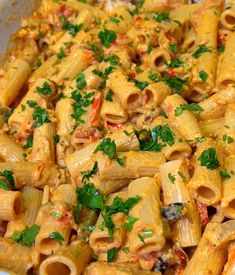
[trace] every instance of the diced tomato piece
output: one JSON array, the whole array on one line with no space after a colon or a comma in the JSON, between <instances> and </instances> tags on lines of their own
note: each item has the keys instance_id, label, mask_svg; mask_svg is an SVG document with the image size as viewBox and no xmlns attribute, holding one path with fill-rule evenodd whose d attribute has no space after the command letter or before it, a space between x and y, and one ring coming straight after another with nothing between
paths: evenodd
<instances>
[{"instance_id":1,"label":"diced tomato piece","mask_svg":"<svg viewBox=\"0 0 235 275\"><path fill-rule=\"evenodd\" d=\"M92 109L91 113L90 122L91 124L95 122L98 119L101 106L101 103L102 101L100 93L97 93L95 97L92 105Z\"/></svg>"},{"instance_id":2,"label":"diced tomato piece","mask_svg":"<svg viewBox=\"0 0 235 275\"><path fill-rule=\"evenodd\" d=\"M198 201L196 201L197 210L202 224L205 225L209 222L208 212L207 210L207 206L204 204Z\"/></svg>"},{"instance_id":3,"label":"diced tomato piece","mask_svg":"<svg viewBox=\"0 0 235 275\"><path fill-rule=\"evenodd\" d=\"M174 69L172 68L170 68L168 72L169 76L173 77L175 74Z\"/></svg>"},{"instance_id":4,"label":"diced tomato piece","mask_svg":"<svg viewBox=\"0 0 235 275\"><path fill-rule=\"evenodd\" d=\"M123 128L123 124L116 124L109 122L107 122L108 127L114 129L118 129L116 130L121 129Z\"/></svg>"}]
</instances>

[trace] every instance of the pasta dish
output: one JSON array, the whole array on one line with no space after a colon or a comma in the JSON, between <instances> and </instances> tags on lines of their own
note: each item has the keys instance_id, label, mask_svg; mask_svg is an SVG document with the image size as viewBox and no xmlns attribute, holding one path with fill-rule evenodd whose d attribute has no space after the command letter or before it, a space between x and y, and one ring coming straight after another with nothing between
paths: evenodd
<instances>
[{"instance_id":1,"label":"pasta dish","mask_svg":"<svg viewBox=\"0 0 235 275\"><path fill-rule=\"evenodd\" d=\"M31 16L23 20L20 28L11 38L13 45L8 51L2 63L0 73L0 267L18 274L63 275L148 275L152 274L179 275L235 275L235 269L235 1L207 0L192 4L182 0L99 1L88 0L43 0Z\"/></svg>"}]
</instances>

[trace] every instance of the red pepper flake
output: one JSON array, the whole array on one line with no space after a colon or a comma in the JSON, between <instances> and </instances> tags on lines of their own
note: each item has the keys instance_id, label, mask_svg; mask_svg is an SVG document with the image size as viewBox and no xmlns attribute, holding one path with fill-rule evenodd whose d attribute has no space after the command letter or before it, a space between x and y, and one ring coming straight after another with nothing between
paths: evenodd
<instances>
[{"instance_id":1,"label":"red pepper flake","mask_svg":"<svg viewBox=\"0 0 235 275\"><path fill-rule=\"evenodd\" d=\"M168 72L169 76L173 77L175 74L174 69L172 68L170 68Z\"/></svg>"}]
</instances>

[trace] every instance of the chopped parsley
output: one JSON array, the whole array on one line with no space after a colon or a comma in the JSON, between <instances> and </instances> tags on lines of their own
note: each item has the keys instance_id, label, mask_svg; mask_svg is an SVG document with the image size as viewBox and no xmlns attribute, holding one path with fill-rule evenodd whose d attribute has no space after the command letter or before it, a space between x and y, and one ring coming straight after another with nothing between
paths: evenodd
<instances>
[{"instance_id":1,"label":"chopped parsley","mask_svg":"<svg viewBox=\"0 0 235 275\"><path fill-rule=\"evenodd\" d=\"M98 162L96 161L93 166L91 170L87 171L81 171L82 178L82 182L85 183L85 182L90 180L90 178L94 176L98 171Z\"/></svg>"},{"instance_id":2,"label":"chopped parsley","mask_svg":"<svg viewBox=\"0 0 235 275\"><path fill-rule=\"evenodd\" d=\"M32 128L36 128L39 127L45 123L49 123L51 122L49 118L49 115L47 110L40 107L41 106L36 106L34 110L34 112L32 116L35 121L32 125Z\"/></svg>"},{"instance_id":3,"label":"chopped parsley","mask_svg":"<svg viewBox=\"0 0 235 275\"><path fill-rule=\"evenodd\" d=\"M116 162L122 167L125 167L125 163L126 157L124 156L125 157L116 158Z\"/></svg>"},{"instance_id":4,"label":"chopped parsley","mask_svg":"<svg viewBox=\"0 0 235 275\"><path fill-rule=\"evenodd\" d=\"M49 238L56 240L59 244L60 245L62 245L63 241L65 240L63 236L58 232L56 231L57 232L53 232L49 234Z\"/></svg>"},{"instance_id":5,"label":"chopped parsley","mask_svg":"<svg viewBox=\"0 0 235 275\"><path fill-rule=\"evenodd\" d=\"M33 144L33 134L31 134L27 139L25 143L22 147L23 147L23 149L31 148Z\"/></svg>"},{"instance_id":6,"label":"chopped parsley","mask_svg":"<svg viewBox=\"0 0 235 275\"><path fill-rule=\"evenodd\" d=\"M117 213L128 213L131 208L138 203L141 198L138 196L130 198L124 201L119 197L118 196L114 198L111 205L105 205L106 198L102 195L98 189L96 189L92 183L86 183L82 188L78 188L77 191L78 198L79 204L80 206L95 210L101 210L101 214L103 218L103 223L99 226L101 230L106 227L108 230L110 236L112 239L115 228L114 225L112 221L112 215L116 214Z\"/></svg>"},{"instance_id":7,"label":"chopped parsley","mask_svg":"<svg viewBox=\"0 0 235 275\"><path fill-rule=\"evenodd\" d=\"M123 246L122 251L127 254L128 253L130 252L129 247L124 247Z\"/></svg>"},{"instance_id":8,"label":"chopped parsley","mask_svg":"<svg viewBox=\"0 0 235 275\"><path fill-rule=\"evenodd\" d=\"M150 54L152 50L152 48L150 44L148 44L147 47L147 53Z\"/></svg>"},{"instance_id":9,"label":"chopped parsley","mask_svg":"<svg viewBox=\"0 0 235 275\"><path fill-rule=\"evenodd\" d=\"M178 68L186 65L184 62L177 58L173 59L169 64L167 64L169 68Z\"/></svg>"},{"instance_id":10,"label":"chopped parsley","mask_svg":"<svg viewBox=\"0 0 235 275\"><path fill-rule=\"evenodd\" d=\"M32 100L28 100L27 103L27 105L31 108L33 108L37 106L37 103L36 102Z\"/></svg>"},{"instance_id":11,"label":"chopped parsley","mask_svg":"<svg viewBox=\"0 0 235 275\"><path fill-rule=\"evenodd\" d=\"M148 130L144 129L139 131L135 131L135 133L139 141L140 145L140 150L145 151L157 151L157 152L161 151L162 147L166 146L167 145L171 146L174 144L175 138L174 140L174 135L170 128L168 124L164 125L159 125L155 127L151 130Z\"/></svg>"},{"instance_id":12,"label":"chopped parsley","mask_svg":"<svg viewBox=\"0 0 235 275\"><path fill-rule=\"evenodd\" d=\"M13 171L9 170L8 171L7 169L2 172L0 172L0 176L4 178L2 179L0 179L0 188L7 190L9 190L13 187L15 186L15 181L13 175Z\"/></svg>"},{"instance_id":13,"label":"chopped parsley","mask_svg":"<svg viewBox=\"0 0 235 275\"><path fill-rule=\"evenodd\" d=\"M175 176L170 173L168 173L168 177L172 184L173 182L173 185L176 179Z\"/></svg>"},{"instance_id":14,"label":"chopped parsley","mask_svg":"<svg viewBox=\"0 0 235 275\"><path fill-rule=\"evenodd\" d=\"M138 234L139 239L145 244L145 239L150 238L153 236L153 232L152 229L147 229L143 230L140 234Z\"/></svg>"},{"instance_id":15,"label":"chopped parsley","mask_svg":"<svg viewBox=\"0 0 235 275\"><path fill-rule=\"evenodd\" d=\"M40 93L44 95L48 95L52 94L52 90L49 84L47 83L49 82L44 82L43 86L41 87L36 87L36 91L39 93Z\"/></svg>"},{"instance_id":16,"label":"chopped parsley","mask_svg":"<svg viewBox=\"0 0 235 275\"><path fill-rule=\"evenodd\" d=\"M103 153L107 155L110 159L113 159L115 157L116 153L116 145L114 140L113 142L110 138L106 138L104 139L103 139L101 143L98 145L94 151L94 153L98 152L99 151L103 151Z\"/></svg>"},{"instance_id":17,"label":"chopped parsley","mask_svg":"<svg viewBox=\"0 0 235 275\"><path fill-rule=\"evenodd\" d=\"M220 173L221 177L225 178L223 179L227 179L231 178L231 177L226 169L223 169Z\"/></svg>"},{"instance_id":18,"label":"chopped parsley","mask_svg":"<svg viewBox=\"0 0 235 275\"><path fill-rule=\"evenodd\" d=\"M223 53L225 50L225 44L223 44L219 47L218 48L217 50L221 53Z\"/></svg>"},{"instance_id":19,"label":"chopped parsley","mask_svg":"<svg viewBox=\"0 0 235 275\"><path fill-rule=\"evenodd\" d=\"M57 58L60 60L64 58L65 56L66 58L66 55L63 48L60 48L59 52L57 54Z\"/></svg>"},{"instance_id":20,"label":"chopped parsley","mask_svg":"<svg viewBox=\"0 0 235 275\"><path fill-rule=\"evenodd\" d=\"M40 67L42 65L42 61L38 58L36 58L35 63L35 67L36 69Z\"/></svg>"},{"instance_id":21,"label":"chopped parsley","mask_svg":"<svg viewBox=\"0 0 235 275\"><path fill-rule=\"evenodd\" d=\"M56 144L58 144L60 141L60 137L57 133L57 135L53 136L53 139Z\"/></svg>"},{"instance_id":22,"label":"chopped parsley","mask_svg":"<svg viewBox=\"0 0 235 275\"><path fill-rule=\"evenodd\" d=\"M99 62L102 62L104 58L104 52L101 48L100 46L94 44L90 44L92 45L89 45L88 49L92 51L93 53L94 58Z\"/></svg>"},{"instance_id":23,"label":"chopped parsley","mask_svg":"<svg viewBox=\"0 0 235 275\"><path fill-rule=\"evenodd\" d=\"M200 143L205 141L207 139L204 137L195 137L195 141Z\"/></svg>"},{"instance_id":24,"label":"chopped parsley","mask_svg":"<svg viewBox=\"0 0 235 275\"><path fill-rule=\"evenodd\" d=\"M82 29L83 25L84 24L75 25L71 24L65 17L66 16L62 15L58 18L60 18L62 25L62 29L67 30L72 37L75 37L80 30Z\"/></svg>"},{"instance_id":25,"label":"chopped parsley","mask_svg":"<svg viewBox=\"0 0 235 275\"><path fill-rule=\"evenodd\" d=\"M140 81L136 79L132 78L129 78L129 81L133 82L137 88L139 88L141 90L145 89L149 84L147 81Z\"/></svg>"},{"instance_id":26,"label":"chopped parsley","mask_svg":"<svg viewBox=\"0 0 235 275\"><path fill-rule=\"evenodd\" d=\"M53 211L49 214L53 217L56 218L58 218L59 219L63 217L59 212Z\"/></svg>"},{"instance_id":27,"label":"chopped parsley","mask_svg":"<svg viewBox=\"0 0 235 275\"><path fill-rule=\"evenodd\" d=\"M105 96L105 100L109 102L113 102L112 95L113 97L113 91L110 89L109 89L106 94Z\"/></svg>"},{"instance_id":28,"label":"chopped parsley","mask_svg":"<svg viewBox=\"0 0 235 275\"><path fill-rule=\"evenodd\" d=\"M199 76L203 83L204 82L207 80L208 74L204 71L203 70L199 72Z\"/></svg>"},{"instance_id":29,"label":"chopped parsley","mask_svg":"<svg viewBox=\"0 0 235 275\"><path fill-rule=\"evenodd\" d=\"M123 201L119 196L115 197L111 205L105 206L105 207L101 213L104 220L102 225L101 223L101 228L105 226L108 230L109 234L112 239L114 231L115 230L114 225L112 221L112 215L116 214L117 213L128 213L130 209L131 209L140 201L141 197L139 196L129 198L125 201Z\"/></svg>"},{"instance_id":30,"label":"chopped parsley","mask_svg":"<svg viewBox=\"0 0 235 275\"><path fill-rule=\"evenodd\" d=\"M12 236L12 240L19 243L24 246L32 246L35 241L36 237L39 232L40 228L38 225L35 224L30 227L26 227L23 231L15 231Z\"/></svg>"},{"instance_id":31,"label":"chopped parsley","mask_svg":"<svg viewBox=\"0 0 235 275\"><path fill-rule=\"evenodd\" d=\"M184 174L183 176L183 173L179 171L177 173L182 179L184 183L186 182L186 178Z\"/></svg>"},{"instance_id":32,"label":"chopped parsley","mask_svg":"<svg viewBox=\"0 0 235 275\"><path fill-rule=\"evenodd\" d=\"M185 110L192 111L197 111L199 112L203 111L203 108L197 104L195 103L191 103L193 104L187 104L181 105L175 109L175 116L180 116Z\"/></svg>"},{"instance_id":33,"label":"chopped parsley","mask_svg":"<svg viewBox=\"0 0 235 275\"><path fill-rule=\"evenodd\" d=\"M197 59L204 53L211 53L212 51L212 49L207 47L205 44L202 44L198 46L200 47L192 54L193 57Z\"/></svg>"},{"instance_id":34,"label":"chopped parsley","mask_svg":"<svg viewBox=\"0 0 235 275\"><path fill-rule=\"evenodd\" d=\"M160 81L159 80L158 75L156 72L150 71L148 75L148 78L153 81L156 82Z\"/></svg>"},{"instance_id":35,"label":"chopped parsley","mask_svg":"<svg viewBox=\"0 0 235 275\"><path fill-rule=\"evenodd\" d=\"M170 44L169 47L170 45L170 50L174 53L176 53L178 50L177 44Z\"/></svg>"},{"instance_id":36,"label":"chopped parsley","mask_svg":"<svg viewBox=\"0 0 235 275\"><path fill-rule=\"evenodd\" d=\"M179 78L175 76L171 77L170 76L167 76L163 77L162 81L166 83L169 87L176 90L176 92L180 93L180 95L183 91L183 86L184 84L188 84L189 83L187 79L186 80Z\"/></svg>"},{"instance_id":37,"label":"chopped parsley","mask_svg":"<svg viewBox=\"0 0 235 275\"><path fill-rule=\"evenodd\" d=\"M84 124L85 122L85 121L81 119L82 115L86 113L86 110L84 109L93 103L93 100L94 92L86 93L86 92L82 94L82 93L77 90L73 91L70 97L76 101L73 104L74 112L72 115L75 121L75 127L79 124Z\"/></svg>"},{"instance_id":38,"label":"chopped parsley","mask_svg":"<svg viewBox=\"0 0 235 275\"><path fill-rule=\"evenodd\" d=\"M118 18L111 16L109 20L111 22L117 25L118 25L118 24L120 21Z\"/></svg>"},{"instance_id":39,"label":"chopped parsley","mask_svg":"<svg viewBox=\"0 0 235 275\"><path fill-rule=\"evenodd\" d=\"M101 41L102 44L107 48L109 48L111 43L115 41L117 37L115 32L111 30L105 29L103 30L105 31L100 31L98 35L98 37Z\"/></svg>"},{"instance_id":40,"label":"chopped parsley","mask_svg":"<svg viewBox=\"0 0 235 275\"><path fill-rule=\"evenodd\" d=\"M107 261L109 262L113 262L115 259L117 255L117 248L115 247L112 248L107 251Z\"/></svg>"},{"instance_id":41,"label":"chopped parsley","mask_svg":"<svg viewBox=\"0 0 235 275\"><path fill-rule=\"evenodd\" d=\"M97 210L97 209L102 210L104 207L104 199L100 192L96 189L92 183L86 183L82 188L78 188L77 191L77 195L79 203L86 207L90 209Z\"/></svg>"},{"instance_id":42,"label":"chopped parsley","mask_svg":"<svg viewBox=\"0 0 235 275\"><path fill-rule=\"evenodd\" d=\"M208 148L208 149L203 151L199 157L198 159L200 162L201 166L203 166L207 167L207 168L212 170L217 169L220 165L219 161L217 157L217 153L215 148Z\"/></svg>"},{"instance_id":43,"label":"chopped parsley","mask_svg":"<svg viewBox=\"0 0 235 275\"><path fill-rule=\"evenodd\" d=\"M234 142L234 139L231 137L227 135L223 135L223 141L227 143L228 144L230 144Z\"/></svg>"},{"instance_id":44,"label":"chopped parsley","mask_svg":"<svg viewBox=\"0 0 235 275\"><path fill-rule=\"evenodd\" d=\"M163 21L167 21L168 22L170 21L169 12L163 12L159 13L154 13L153 16L154 20L160 23Z\"/></svg>"},{"instance_id":45,"label":"chopped parsley","mask_svg":"<svg viewBox=\"0 0 235 275\"><path fill-rule=\"evenodd\" d=\"M134 224L137 222L138 218L134 217L130 215L126 217L127 222L123 224L123 228L124 227L126 228L128 232L131 232L132 229Z\"/></svg>"},{"instance_id":46,"label":"chopped parsley","mask_svg":"<svg viewBox=\"0 0 235 275\"><path fill-rule=\"evenodd\" d=\"M106 70L102 73L101 71L100 71L96 69L95 68L92 72L96 75L97 75L102 78L106 80L108 78L109 74L113 72L114 67L110 66L104 69Z\"/></svg>"},{"instance_id":47,"label":"chopped parsley","mask_svg":"<svg viewBox=\"0 0 235 275\"><path fill-rule=\"evenodd\" d=\"M81 73L77 76L76 81L76 87L81 90L82 89L86 86L85 74L83 73Z\"/></svg>"},{"instance_id":48,"label":"chopped parsley","mask_svg":"<svg viewBox=\"0 0 235 275\"><path fill-rule=\"evenodd\" d=\"M110 54L107 56L103 58L104 62L108 62L111 64L109 65L116 66L119 64L120 60L118 56L114 54Z\"/></svg>"}]
</instances>

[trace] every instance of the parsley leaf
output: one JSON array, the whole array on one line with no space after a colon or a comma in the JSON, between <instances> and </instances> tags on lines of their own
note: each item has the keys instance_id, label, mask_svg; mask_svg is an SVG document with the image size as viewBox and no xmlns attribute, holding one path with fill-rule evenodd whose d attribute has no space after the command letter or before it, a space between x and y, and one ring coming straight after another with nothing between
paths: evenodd
<instances>
[{"instance_id":1,"label":"parsley leaf","mask_svg":"<svg viewBox=\"0 0 235 275\"><path fill-rule=\"evenodd\" d=\"M54 141L57 145L60 141L60 135L56 134L58 135L53 136Z\"/></svg>"},{"instance_id":2,"label":"parsley leaf","mask_svg":"<svg viewBox=\"0 0 235 275\"><path fill-rule=\"evenodd\" d=\"M208 76L208 74L204 71L203 70L199 72L199 76L203 83L204 82L205 82Z\"/></svg>"},{"instance_id":3,"label":"parsley leaf","mask_svg":"<svg viewBox=\"0 0 235 275\"><path fill-rule=\"evenodd\" d=\"M184 84L188 84L189 83L188 80L184 80L175 76L171 77L170 76L167 76L163 77L162 81L166 83L170 88L174 89L179 93L181 94L183 91L183 86Z\"/></svg>"},{"instance_id":4,"label":"parsley leaf","mask_svg":"<svg viewBox=\"0 0 235 275\"><path fill-rule=\"evenodd\" d=\"M220 173L221 177L222 177L226 179L232 178L231 177L226 169L223 169Z\"/></svg>"},{"instance_id":5,"label":"parsley leaf","mask_svg":"<svg viewBox=\"0 0 235 275\"><path fill-rule=\"evenodd\" d=\"M227 143L228 144L230 144L234 142L234 139L231 137L227 135L223 135L223 141Z\"/></svg>"},{"instance_id":6,"label":"parsley leaf","mask_svg":"<svg viewBox=\"0 0 235 275\"><path fill-rule=\"evenodd\" d=\"M103 30L105 31L100 31L98 35L98 36L102 43L106 48L109 48L111 43L115 41L117 37L115 32L111 30L105 29Z\"/></svg>"},{"instance_id":7,"label":"parsley leaf","mask_svg":"<svg viewBox=\"0 0 235 275\"><path fill-rule=\"evenodd\" d=\"M145 244L145 239L149 238L153 236L153 232L152 229L147 229L143 230L139 235L138 233L138 236L143 243Z\"/></svg>"},{"instance_id":8,"label":"parsley leaf","mask_svg":"<svg viewBox=\"0 0 235 275\"><path fill-rule=\"evenodd\" d=\"M100 193L94 186L92 183L86 183L82 188L78 188L77 191L77 195L79 203L90 209L97 210L95 209L100 209L100 210L104 208L104 199L102 195Z\"/></svg>"},{"instance_id":9,"label":"parsley leaf","mask_svg":"<svg viewBox=\"0 0 235 275\"><path fill-rule=\"evenodd\" d=\"M2 180L0 178L0 188L6 190L11 190L11 189L8 183L6 183Z\"/></svg>"},{"instance_id":10,"label":"parsley leaf","mask_svg":"<svg viewBox=\"0 0 235 275\"><path fill-rule=\"evenodd\" d=\"M80 75L79 73L76 79L76 87L81 90L82 89L86 86L85 74L84 73L80 73Z\"/></svg>"},{"instance_id":11,"label":"parsley leaf","mask_svg":"<svg viewBox=\"0 0 235 275\"><path fill-rule=\"evenodd\" d=\"M153 16L154 20L160 23L160 22L164 21L168 21L168 22L170 21L169 12L162 12L160 13L154 13Z\"/></svg>"},{"instance_id":12,"label":"parsley leaf","mask_svg":"<svg viewBox=\"0 0 235 275\"><path fill-rule=\"evenodd\" d=\"M26 149L32 147L33 143L33 134L31 134L27 139L24 145L23 144L23 149Z\"/></svg>"},{"instance_id":13,"label":"parsley leaf","mask_svg":"<svg viewBox=\"0 0 235 275\"><path fill-rule=\"evenodd\" d=\"M109 102L113 102L112 95L113 97L113 91L110 89L109 89L106 94L105 96L105 100Z\"/></svg>"},{"instance_id":14,"label":"parsley leaf","mask_svg":"<svg viewBox=\"0 0 235 275\"><path fill-rule=\"evenodd\" d=\"M62 29L67 30L72 37L75 37L80 30L82 29L83 25L84 24L75 25L71 24L65 17L64 15L63 15L59 17L62 24Z\"/></svg>"},{"instance_id":15,"label":"parsley leaf","mask_svg":"<svg viewBox=\"0 0 235 275\"><path fill-rule=\"evenodd\" d=\"M59 219L63 217L61 214L55 211L52 211L50 214L52 217L57 218Z\"/></svg>"},{"instance_id":16,"label":"parsley leaf","mask_svg":"<svg viewBox=\"0 0 235 275\"><path fill-rule=\"evenodd\" d=\"M85 183L87 181L97 173L98 169L98 164L97 160L94 164L92 169L88 171L81 171L82 178L82 182Z\"/></svg>"},{"instance_id":17,"label":"parsley leaf","mask_svg":"<svg viewBox=\"0 0 235 275\"><path fill-rule=\"evenodd\" d=\"M192 111L203 111L203 108L197 104L195 103L191 103L193 104L187 104L181 105L175 109L175 116L180 116L185 110Z\"/></svg>"},{"instance_id":18,"label":"parsley leaf","mask_svg":"<svg viewBox=\"0 0 235 275\"><path fill-rule=\"evenodd\" d=\"M115 197L111 205L105 206L104 210L102 212L102 216L104 220L102 226L107 228L110 236L112 238L114 231L114 225L112 221L112 215L116 214L117 213L128 213L130 209L131 209L140 201L141 197L139 196L129 198L125 201L123 201L119 196Z\"/></svg>"},{"instance_id":19,"label":"parsley leaf","mask_svg":"<svg viewBox=\"0 0 235 275\"><path fill-rule=\"evenodd\" d=\"M86 92L82 94L82 93L77 90L76 90L72 92L71 96L72 100L73 98L76 102L73 103L74 114L73 112L72 116L76 122L74 127L75 127L80 123L84 123L84 120L81 119L81 116L86 113L86 110L83 108L87 107L93 103L93 100L94 92L86 93Z\"/></svg>"},{"instance_id":20,"label":"parsley leaf","mask_svg":"<svg viewBox=\"0 0 235 275\"><path fill-rule=\"evenodd\" d=\"M204 53L208 53L212 52L212 49L207 47L205 44L202 44L198 46L200 47L192 54L193 57L197 59Z\"/></svg>"},{"instance_id":21,"label":"parsley leaf","mask_svg":"<svg viewBox=\"0 0 235 275\"><path fill-rule=\"evenodd\" d=\"M109 262L113 262L115 259L117 255L117 248L115 247L112 248L107 251L107 261Z\"/></svg>"},{"instance_id":22,"label":"parsley leaf","mask_svg":"<svg viewBox=\"0 0 235 275\"><path fill-rule=\"evenodd\" d=\"M99 151L103 151L105 155L106 154L110 159L113 159L115 157L116 153L116 145L114 140L113 142L110 138L106 138L104 139L103 139L101 143L98 145L94 151L94 153L98 152Z\"/></svg>"},{"instance_id":23,"label":"parsley leaf","mask_svg":"<svg viewBox=\"0 0 235 275\"><path fill-rule=\"evenodd\" d=\"M2 172L0 172L0 176L4 177L5 179L3 180L7 181L5 183L2 179L1 181L1 185L3 189L12 189L10 188L15 186L15 181L13 175L13 171L9 170L5 169L7 170L5 170Z\"/></svg>"},{"instance_id":24,"label":"parsley leaf","mask_svg":"<svg viewBox=\"0 0 235 275\"><path fill-rule=\"evenodd\" d=\"M178 68L186 65L184 62L177 58L176 58L172 60L168 65L169 68Z\"/></svg>"},{"instance_id":25,"label":"parsley leaf","mask_svg":"<svg viewBox=\"0 0 235 275\"><path fill-rule=\"evenodd\" d=\"M115 66L117 66L119 64L120 60L118 56L114 54L110 54L107 56L103 58L104 62L110 62L110 65Z\"/></svg>"},{"instance_id":26,"label":"parsley leaf","mask_svg":"<svg viewBox=\"0 0 235 275\"><path fill-rule=\"evenodd\" d=\"M62 244L64 240L64 238L59 232L55 231L57 232L53 232L49 234L49 238L57 240L60 245L62 245Z\"/></svg>"},{"instance_id":27,"label":"parsley leaf","mask_svg":"<svg viewBox=\"0 0 235 275\"><path fill-rule=\"evenodd\" d=\"M49 82L44 82L43 86L41 87L36 87L37 92L42 94L44 95L48 95L52 94L52 90L49 84L47 83Z\"/></svg>"},{"instance_id":28,"label":"parsley leaf","mask_svg":"<svg viewBox=\"0 0 235 275\"><path fill-rule=\"evenodd\" d=\"M149 79L155 82L158 82L159 81L158 76L156 72L150 71L148 77Z\"/></svg>"},{"instance_id":29,"label":"parsley leaf","mask_svg":"<svg viewBox=\"0 0 235 275\"><path fill-rule=\"evenodd\" d=\"M220 164L217 157L216 149L214 148L208 148L208 149L203 151L201 155L200 155L198 159L200 162L201 166L205 166L209 169L213 170L218 168L220 165Z\"/></svg>"},{"instance_id":30,"label":"parsley leaf","mask_svg":"<svg viewBox=\"0 0 235 275\"><path fill-rule=\"evenodd\" d=\"M47 123L51 122L48 116L48 112L47 110L40 107L41 106L36 106L36 109L35 107L34 112L32 116L35 121L32 125L32 128L36 128L39 127L45 123Z\"/></svg>"},{"instance_id":31,"label":"parsley leaf","mask_svg":"<svg viewBox=\"0 0 235 275\"><path fill-rule=\"evenodd\" d=\"M33 108L37 106L37 103L36 102L32 100L28 100L27 103L27 105L31 108Z\"/></svg>"},{"instance_id":32,"label":"parsley leaf","mask_svg":"<svg viewBox=\"0 0 235 275\"><path fill-rule=\"evenodd\" d=\"M66 55L63 48L60 48L59 52L57 54L57 58L61 60L62 59L65 57L66 57Z\"/></svg>"},{"instance_id":33,"label":"parsley leaf","mask_svg":"<svg viewBox=\"0 0 235 275\"><path fill-rule=\"evenodd\" d=\"M125 161L126 157L124 156L125 157L117 158L116 157L116 161L121 167L125 167Z\"/></svg>"},{"instance_id":34,"label":"parsley leaf","mask_svg":"<svg viewBox=\"0 0 235 275\"><path fill-rule=\"evenodd\" d=\"M133 82L137 88L139 88L141 90L145 89L149 84L147 81L140 81L136 79L132 78L129 78L129 81Z\"/></svg>"},{"instance_id":35,"label":"parsley leaf","mask_svg":"<svg viewBox=\"0 0 235 275\"><path fill-rule=\"evenodd\" d=\"M223 53L225 49L225 44L223 44L219 47L218 48L217 50L221 53Z\"/></svg>"},{"instance_id":36,"label":"parsley leaf","mask_svg":"<svg viewBox=\"0 0 235 275\"><path fill-rule=\"evenodd\" d=\"M178 50L177 44L170 44L169 47L170 45L170 50L174 53L176 53Z\"/></svg>"},{"instance_id":37,"label":"parsley leaf","mask_svg":"<svg viewBox=\"0 0 235 275\"><path fill-rule=\"evenodd\" d=\"M26 227L23 231L15 231L12 236L13 241L20 243L22 245L27 246L31 246L35 241L36 237L39 232L40 228L38 225L35 224L30 227Z\"/></svg>"},{"instance_id":38,"label":"parsley leaf","mask_svg":"<svg viewBox=\"0 0 235 275\"><path fill-rule=\"evenodd\" d=\"M111 16L109 20L111 22L117 25L119 25L117 24L121 21L115 17Z\"/></svg>"},{"instance_id":39,"label":"parsley leaf","mask_svg":"<svg viewBox=\"0 0 235 275\"><path fill-rule=\"evenodd\" d=\"M139 131L135 131L135 133L139 141L140 145L140 150L145 151L157 151L157 152L161 151L162 147L166 146L167 143L171 147L174 143L174 136L168 124L164 125L159 125L155 127L152 130L148 130L144 129ZM159 142L161 141L162 143Z\"/></svg>"},{"instance_id":40,"label":"parsley leaf","mask_svg":"<svg viewBox=\"0 0 235 275\"><path fill-rule=\"evenodd\" d=\"M172 184L173 182L173 185L176 179L175 176L170 173L168 173L168 177Z\"/></svg>"},{"instance_id":41,"label":"parsley leaf","mask_svg":"<svg viewBox=\"0 0 235 275\"><path fill-rule=\"evenodd\" d=\"M126 228L129 233L132 229L134 224L134 223L139 219L130 215L126 217L127 223L124 223L123 226L124 227Z\"/></svg>"}]
</instances>

